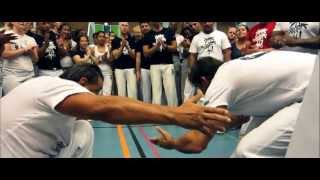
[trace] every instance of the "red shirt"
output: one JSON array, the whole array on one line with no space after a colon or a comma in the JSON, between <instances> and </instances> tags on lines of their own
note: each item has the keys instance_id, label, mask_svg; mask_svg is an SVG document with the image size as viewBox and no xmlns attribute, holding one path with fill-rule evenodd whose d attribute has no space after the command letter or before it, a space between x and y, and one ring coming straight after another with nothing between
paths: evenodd
<instances>
[{"instance_id":1,"label":"red shirt","mask_svg":"<svg viewBox=\"0 0 320 180\"><path fill-rule=\"evenodd\" d=\"M260 23L256 25L251 28L248 34L248 38L252 45L254 45L255 48L262 49L270 48L270 46L269 41L272 35L273 30L276 24L276 22L268 22L266 23Z\"/></svg>"}]
</instances>

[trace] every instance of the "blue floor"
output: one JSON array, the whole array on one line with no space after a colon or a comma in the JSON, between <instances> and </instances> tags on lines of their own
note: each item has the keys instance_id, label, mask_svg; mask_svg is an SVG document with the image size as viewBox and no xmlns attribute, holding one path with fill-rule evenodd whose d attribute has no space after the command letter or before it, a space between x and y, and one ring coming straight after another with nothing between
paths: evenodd
<instances>
[{"instance_id":1,"label":"blue floor","mask_svg":"<svg viewBox=\"0 0 320 180\"><path fill-rule=\"evenodd\" d=\"M143 131L149 137L154 137L158 135L157 131L156 131L152 125L145 125L143 126L131 126L132 129L138 141L138 143L142 148L143 152L147 158L224 158L229 157L234 150L238 142L238 130L229 131L223 134L217 134L211 141L208 146L206 150L199 154L186 154L173 150L168 150L164 149L151 145L146 141L146 137L143 135ZM116 126L114 125L96 121L91 121L92 125L94 128L95 133L94 154L94 158L122 158L124 157L122 149L120 143L118 132ZM139 153L137 146L133 139L132 135L129 130L127 126L123 126L123 130L128 148L129 148L131 158L141 158L141 152ZM160 126L171 133L175 137L177 137L187 130L174 126Z\"/></svg>"}]
</instances>

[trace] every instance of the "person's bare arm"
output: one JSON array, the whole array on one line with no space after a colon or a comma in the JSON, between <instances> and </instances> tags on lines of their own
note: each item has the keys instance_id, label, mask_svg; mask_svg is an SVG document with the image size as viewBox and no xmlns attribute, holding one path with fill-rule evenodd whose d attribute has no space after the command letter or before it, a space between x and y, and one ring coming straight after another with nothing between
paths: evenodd
<instances>
[{"instance_id":1,"label":"person's bare arm","mask_svg":"<svg viewBox=\"0 0 320 180\"><path fill-rule=\"evenodd\" d=\"M135 100L124 97L116 96L98 96L87 93L80 93L78 94L72 95L66 98L55 107L57 111L64 114L76 117L79 119L88 119L101 120L105 122L116 124L143 124L147 123L158 124L169 124L183 126L181 127L192 129L197 129L205 133L209 133L208 128L220 121L223 122L230 122L227 111L222 109L205 107L192 103L201 97L194 97L179 107L171 107L152 104L148 104Z\"/></svg>"},{"instance_id":2,"label":"person's bare arm","mask_svg":"<svg viewBox=\"0 0 320 180\"><path fill-rule=\"evenodd\" d=\"M31 48L29 52L30 52L30 55L33 63L37 63L39 59L38 52L38 47L36 46L32 48Z\"/></svg>"},{"instance_id":3,"label":"person's bare arm","mask_svg":"<svg viewBox=\"0 0 320 180\"><path fill-rule=\"evenodd\" d=\"M197 55L196 53L191 53L189 54L188 63L188 67L191 67L196 63Z\"/></svg>"},{"instance_id":4,"label":"person's bare arm","mask_svg":"<svg viewBox=\"0 0 320 180\"><path fill-rule=\"evenodd\" d=\"M113 59L118 59L121 55L123 51L124 46L121 45L120 48L112 50L112 53Z\"/></svg>"},{"instance_id":5,"label":"person's bare arm","mask_svg":"<svg viewBox=\"0 0 320 180\"><path fill-rule=\"evenodd\" d=\"M81 59L80 55L74 55L73 58L73 62L74 60L75 64L84 64L89 63L90 59L89 55L84 55L83 59L82 57Z\"/></svg>"},{"instance_id":6,"label":"person's bare arm","mask_svg":"<svg viewBox=\"0 0 320 180\"><path fill-rule=\"evenodd\" d=\"M136 72L136 77L139 82L141 78L141 52L137 52L136 55L136 70L135 68Z\"/></svg>"},{"instance_id":7,"label":"person's bare arm","mask_svg":"<svg viewBox=\"0 0 320 180\"><path fill-rule=\"evenodd\" d=\"M129 55L131 58L131 59L135 60L136 56L135 50L134 49L130 49L132 48L128 45L127 47Z\"/></svg>"},{"instance_id":8,"label":"person's bare arm","mask_svg":"<svg viewBox=\"0 0 320 180\"><path fill-rule=\"evenodd\" d=\"M9 59L15 59L17 57L27 53L28 51L28 49L26 48L13 49L12 50L11 45L12 44L8 43L4 45L4 49L2 55L3 58L11 60Z\"/></svg>"},{"instance_id":9,"label":"person's bare arm","mask_svg":"<svg viewBox=\"0 0 320 180\"><path fill-rule=\"evenodd\" d=\"M226 62L230 60L231 60L231 49L229 48L225 49L222 50L224 58L224 62Z\"/></svg>"},{"instance_id":10,"label":"person's bare arm","mask_svg":"<svg viewBox=\"0 0 320 180\"><path fill-rule=\"evenodd\" d=\"M15 37L13 33L5 34L4 35L5 30L1 30L3 31L0 31L0 56L2 56L2 54L5 48L5 46L4 48L5 44L9 43L10 45L10 41L17 39L16 35Z\"/></svg>"},{"instance_id":11,"label":"person's bare arm","mask_svg":"<svg viewBox=\"0 0 320 180\"><path fill-rule=\"evenodd\" d=\"M172 41L170 45L165 45L168 51L171 52L176 52L177 50L177 43L174 39L174 41Z\"/></svg>"},{"instance_id":12,"label":"person's bare arm","mask_svg":"<svg viewBox=\"0 0 320 180\"><path fill-rule=\"evenodd\" d=\"M148 45L144 45L143 48L144 56L146 57L150 57L157 51L158 51L161 45L161 42L160 41L156 43L157 44L152 47L150 49Z\"/></svg>"},{"instance_id":13,"label":"person's bare arm","mask_svg":"<svg viewBox=\"0 0 320 180\"><path fill-rule=\"evenodd\" d=\"M320 45L320 35L318 36L306 39L296 39L291 37L287 35L285 36L284 37L284 43L289 46L299 46L307 48L315 49L319 49Z\"/></svg>"},{"instance_id":14,"label":"person's bare arm","mask_svg":"<svg viewBox=\"0 0 320 180\"><path fill-rule=\"evenodd\" d=\"M215 126L210 128L210 133L206 134L202 133L201 131L195 130L190 130L185 133L180 137L176 139L172 138L171 134L164 130L158 127L157 129L160 133L160 137L155 138L151 139L151 142L157 145L166 149L174 149L181 152L186 153L200 153L204 150L205 150L208 144L215 134L217 130L221 130L224 131L226 127L230 127L247 122L249 118L250 117L241 116L237 116L230 114L229 114L231 118L231 122L230 124L226 124L218 122ZM226 109L225 105L218 108Z\"/></svg>"}]
</instances>

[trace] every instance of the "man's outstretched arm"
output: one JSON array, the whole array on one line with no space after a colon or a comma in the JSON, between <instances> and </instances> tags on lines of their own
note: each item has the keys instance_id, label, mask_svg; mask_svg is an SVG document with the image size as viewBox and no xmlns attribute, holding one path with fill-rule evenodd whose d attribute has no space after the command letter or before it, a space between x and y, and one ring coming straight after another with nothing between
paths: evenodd
<instances>
[{"instance_id":1,"label":"man's outstretched arm","mask_svg":"<svg viewBox=\"0 0 320 180\"><path fill-rule=\"evenodd\" d=\"M190 129L196 129L206 134L209 133L208 127L215 126L219 121L226 123L230 121L227 110L205 107L192 103L198 101L200 97L195 96L181 106L179 107L171 107L152 104L148 104L135 100L124 97L116 96L98 96L87 93L78 93L70 96L66 98L56 106L56 110L62 113L82 119L93 119L115 124L143 124L147 123L160 124L169 124L181 126Z\"/></svg>"},{"instance_id":2,"label":"man's outstretched arm","mask_svg":"<svg viewBox=\"0 0 320 180\"><path fill-rule=\"evenodd\" d=\"M200 153L204 150L205 150L210 141L213 137L215 134L217 130L225 130L225 127L230 127L247 122L250 118L245 116L240 116L230 115L232 122L228 125L221 122L217 122L216 126L210 128L210 133L205 134L200 131L196 130L192 130L188 131L185 133L180 137L176 139L173 138L170 133L158 127L157 128L160 134L160 137L154 138L150 141L157 145L166 149L174 149L181 152L186 153ZM219 107L224 109L227 107Z\"/></svg>"}]
</instances>

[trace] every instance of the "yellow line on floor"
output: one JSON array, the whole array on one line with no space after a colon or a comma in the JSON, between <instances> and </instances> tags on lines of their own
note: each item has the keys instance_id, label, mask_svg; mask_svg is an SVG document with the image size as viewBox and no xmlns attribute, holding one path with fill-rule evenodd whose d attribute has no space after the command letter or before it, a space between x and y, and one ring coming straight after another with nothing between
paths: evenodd
<instances>
[{"instance_id":1,"label":"yellow line on floor","mask_svg":"<svg viewBox=\"0 0 320 180\"><path fill-rule=\"evenodd\" d=\"M128 145L126 141L125 135L123 131L122 125L117 125L117 130L119 138L120 144L124 158L129 158L131 157Z\"/></svg>"}]
</instances>

